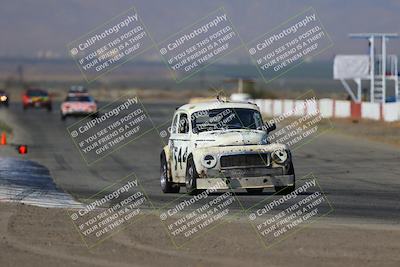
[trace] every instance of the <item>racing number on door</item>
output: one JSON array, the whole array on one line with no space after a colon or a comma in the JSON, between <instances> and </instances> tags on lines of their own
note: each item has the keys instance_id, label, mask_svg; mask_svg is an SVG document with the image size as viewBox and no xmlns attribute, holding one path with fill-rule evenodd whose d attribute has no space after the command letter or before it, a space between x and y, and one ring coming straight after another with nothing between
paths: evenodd
<instances>
[{"instance_id":1,"label":"racing number on door","mask_svg":"<svg viewBox=\"0 0 400 267\"><path fill-rule=\"evenodd\" d=\"M185 151L182 155L182 147L180 147L177 154L177 150L174 150L175 168L176 171L178 167L178 163L179 163L179 167L182 171L183 165L182 167L182 162L186 162L188 150L188 147L186 147Z\"/></svg>"},{"instance_id":2,"label":"racing number on door","mask_svg":"<svg viewBox=\"0 0 400 267\"><path fill-rule=\"evenodd\" d=\"M188 151L188 143L186 142L190 141L187 139L189 132L189 125L188 118L187 114L183 113L182 112L179 116L179 123L177 126L177 133L184 139L177 139L176 145L176 149L174 149L175 171L177 171L177 169L180 176L184 173L183 169L185 166L184 162L186 162ZM178 164L179 162L179 166L180 170L178 170Z\"/></svg>"}]
</instances>

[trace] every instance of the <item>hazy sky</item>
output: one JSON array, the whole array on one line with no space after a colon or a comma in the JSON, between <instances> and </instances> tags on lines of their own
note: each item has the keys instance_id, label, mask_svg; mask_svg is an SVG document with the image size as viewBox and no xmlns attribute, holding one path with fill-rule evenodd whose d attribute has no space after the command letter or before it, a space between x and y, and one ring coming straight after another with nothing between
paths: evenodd
<instances>
[{"instance_id":1,"label":"hazy sky","mask_svg":"<svg viewBox=\"0 0 400 267\"><path fill-rule=\"evenodd\" d=\"M156 41L160 41L173 34L213 10L222 6L226 9L230 17L244 40L250 40L267 32L292 16L310 6L315 8L319 17L332 37L334 44L332 48L322 54L319 58L331 58L338 53L366 53L368 44L364 41L348 39L347 34L351 32L400 32L400 0L392 0L272 0L261 1L241 0L153 0L14 0L1 0L0 9L0 56L36 56L40 53L48 51L61 57L67 57L66 44L85 34L130 7L135 6L149 31ZM389 52L400 54L400 39L391 41L389 45ZM239 61L243 54L237 52L236 56Z\"/></svg>"}]
</instances>

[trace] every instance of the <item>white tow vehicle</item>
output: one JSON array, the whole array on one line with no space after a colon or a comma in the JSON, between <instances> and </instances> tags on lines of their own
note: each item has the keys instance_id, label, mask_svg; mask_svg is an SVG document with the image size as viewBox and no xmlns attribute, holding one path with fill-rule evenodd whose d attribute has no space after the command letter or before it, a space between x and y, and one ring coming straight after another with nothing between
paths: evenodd
<instances>
[{"instance_id":1,"label":"white tow vehicle","mask_svg":"<svg viewBox=\"0 0 400 267\"><path fill-rule=\"evenodd\" d=\"M277 192L287 194L295 189L295 175L290 151L285 144L269 143L266 136L276 128L275 124L269 125L264 125L258 106L252 103L242 102L217 101L184 105L177 109L173 118L168 145L164 147L160 155L161 168L161 175L160 179L162 191L166 193L178 193L181 186L185 186L188 194L196 194L205 189L237 189L241 188L245 189L250 193L261 193L264 188L274 188Z\"/></svg>"}]
</instances>

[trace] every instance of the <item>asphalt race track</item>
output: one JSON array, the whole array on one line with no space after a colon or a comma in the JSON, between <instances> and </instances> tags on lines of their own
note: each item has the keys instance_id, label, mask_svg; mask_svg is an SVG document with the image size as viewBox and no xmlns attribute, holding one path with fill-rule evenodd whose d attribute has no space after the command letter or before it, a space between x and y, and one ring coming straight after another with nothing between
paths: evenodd
<instances>
[{"instance_id":1,"label":"asphalt race track","mask_svg":"<svg viewBox=\"0 0 400 267\"><path fill-rule=\"evenodd\" d=\"M155 207L162 207L166 203L180 197L186 197L182 188L180 194L162 194L159 184L159 153L166 138L160 138L159 133L168 127L177 103L158 103L146 102L145 105L155 125L160 127L117 151L106 158L90 166L86 165L67 134L66 127L76 121L75 117L61 122L57 104L51 114L44 110L35 110L23 111L20 104L12 103L9 109L2 109L7 122L11 124L16 132L15 142L27 143L30 152L26 157L47 167L56 184L75 197L81 199L88 198L114 182L133 172L138 178ZM334 220L351 219L363 221L373 220L391 224L400 224L400 180L400 149L395 147L343 135L330 131L320 136L293 152L297 179L311 173L315 175L334 209L328 216ZM238 192L237 196L245 209L250 207L273 194L273 190L265 190L262 195L249 195L244 192Z\"/></svg>"}]
</instances>

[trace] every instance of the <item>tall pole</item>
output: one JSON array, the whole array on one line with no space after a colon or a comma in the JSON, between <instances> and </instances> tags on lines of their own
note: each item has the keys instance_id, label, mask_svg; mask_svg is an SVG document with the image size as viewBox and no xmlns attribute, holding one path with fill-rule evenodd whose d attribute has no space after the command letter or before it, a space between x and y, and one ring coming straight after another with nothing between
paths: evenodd
<instances>
[{"instance_id":1,"label":"tall pole","mask_svg":"<svg viewBox=\"0 0 400 267\"><path fill-rule=\"evenodd\" d=\"M400 101L399 91L399 87L398 70L398 66L397 57L395 57L395 63L394 67L395 77L395 96L396 102Z\"/></svg>"},{"instance_id":2,"label":"tall pole","mask_svg":"<svg viewBox=\"0 0 400 267\"><path fill-rule=\"evenodd\" d=\"M362 83L361 78L356 78L358 79L355 79L357 86L357 101L360 102L362 101Z\"/></svg>"},{"instance_id":3,"label":"tall pole","mask_svg":"<svg viewBox=\"0 0 400 267\"><path fill-rule=\"evenodd\" d=\"M385 103L386 101L386 37L384 36L382 36L382 102Z\"/></svg>"},{"instance_id":4,"label":"tall pole","mask_svg":"<svg viewBox=\"0 0 400 267\"><path fill-rule=\"evenodd\" d=\"M238 83L238 93L241 93L239 94L243 93L243 79L241 78L239 78Z\"/></svg>"},{"instance_id":5,"label":"tall pole","mask_svg":"<svg viewBox=\"0 0 400 267\"><path fill-rule=\"evenodd\" d=\"M374 57L374 36L372 35L369 40L370 42L370 101L373 102L374 102L374 89L375 91L374 84L374 76L375 72L374 67L375 62Z\"/></svg>"},{"instance_id":6,"label":"tall pole","mask_svg":"<svg viewBox=\"0 0 400 267\"><path fill-rule=\"evenodd\" d=\"M400 35L396 33L357 33L348 35L352 38L358 38L367 39L369 42L369 51L370 61L369 65L370 83L370 102L374 102L379 99L379 102L385 103L386 99L386 87L387 83L386 78L386 72L387 68L386 64L388 59L390 59L390 61L394 66L390 65L390 75L389 79L393 79L396 81L395 88L395 92L396 96L400 101L399 88L399 75L397 71L397 56L395 56L388 58L387 54L386 43L389 39L394 38L399 38ZM375 40L377 37L379 42L382 37L381 43L382 42L381 46L382 60L377 60L377 65L375 65ZM379 91L375 92L375 78L378 78L379 83L377 84ZM375 77L375 66L378 68L377 74ZM379 93L382 99L376 96L376 93ZM393 68L396 69L393 75Z\"/></svg>"}]
</instances>

